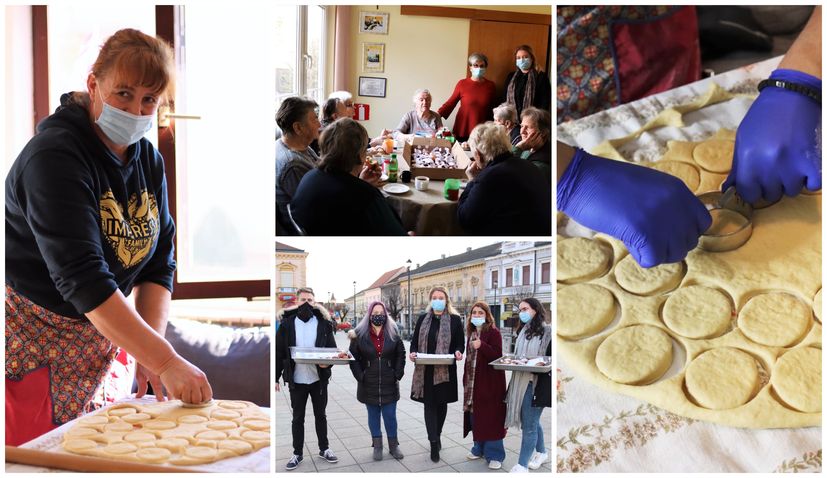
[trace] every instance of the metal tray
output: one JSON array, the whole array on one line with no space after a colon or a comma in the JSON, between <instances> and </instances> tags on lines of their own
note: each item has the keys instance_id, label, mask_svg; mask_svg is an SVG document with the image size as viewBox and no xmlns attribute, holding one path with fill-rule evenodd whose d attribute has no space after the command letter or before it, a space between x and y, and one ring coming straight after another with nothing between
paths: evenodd
<instances>
[{"instance_id":1,"label":"metal tray","mask_svg":"<svg viewBox=\"0 0 827 478\"><path fill-rule=\"evenodd\" d=\"M325 358L303 357L300 355L311 353L337 354L339 350L335 348L300 347L294 347L290 347L291 353L291 357L295 363L300 364L334 365L339 364L348 364L349 362L354 360L348 351L348 358Z\"/></svg>"},{"instance_id":2,"label":"metal tray","mask_svg":"<svg viewBox=\"0 0 827 478\"><path fill-rule=\"evenodd\" d=\"M495 370L504 370L521 372L544 373L549 373L552 369L552 361L550 356L542 356L544 362L545 362L549 365L541 366L527 365L505 364L501 362L503 358L514 358L514 355L507 355L489 363ZM530 359L537 358L539 357L528 357Z\"/></svg>"},{"instance_id":3,"label":"metal tray","mask_svg":"<svg viewBox=\"0 0 827 478\"><path fill-rule=\"evenodd\" d=\"M452 354L418 354L414 364L425 365L450 365L455 363L455 356Z\"/></svg>"}]
</instances>

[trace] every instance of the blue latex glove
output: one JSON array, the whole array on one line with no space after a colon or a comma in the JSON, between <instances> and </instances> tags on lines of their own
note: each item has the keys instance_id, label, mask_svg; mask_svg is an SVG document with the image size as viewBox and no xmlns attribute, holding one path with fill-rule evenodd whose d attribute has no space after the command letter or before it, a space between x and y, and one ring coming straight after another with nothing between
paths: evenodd
<instances>
[{"instance_id":1,"label":"blue latex glove","mask_svg":"<svg viewBox=\"0 0 827 478\"><path fill-rule=\"evenodd\" d=\"M811 191L821 190L821 105L803 94L768 85L761 92L748 111L737 130L732 170L723 185L722 190L734 185L740 196L750 204L761 198L773 203L785 195L796 196L805 185ZM777 69L769 77L804 85L821 90L821 80L810 75L795 70Z\"/></svg>"},{"instance_id":2,"label":"blue latex glove","mask_svg":"<svg viewBox=\"0 0 827 478\"><path fill-rule=\"evenodd\" d=\"M591 155L578 148L574 157L558 184L557 199L558 208L584 226L610 235L622 241L637 262L643 267L650 267L665 263L678 262L697 246L699 237L711 225L711 217L701 201L677 178L657 170Z\"/></svg>"}]
</instances>

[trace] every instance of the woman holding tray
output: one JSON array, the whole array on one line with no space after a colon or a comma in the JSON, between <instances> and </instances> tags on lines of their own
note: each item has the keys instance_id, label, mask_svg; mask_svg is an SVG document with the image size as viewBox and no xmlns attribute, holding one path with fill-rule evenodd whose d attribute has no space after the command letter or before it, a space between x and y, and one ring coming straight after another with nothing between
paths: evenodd
<instances>
[{"instance_id":1,"label":"woman holding tray","mask_svg":"<svg viewBox=\"0 0 827 478\"><path fill-rule=\"evenodd\" d=\"M355 360L350 363L350 369L358 383L357 400L366 405L368 416L368 423L373 442L373 460L382 460L382 445L381 420L384 420L385 428L388 438L389 452L395 459L401 459L405 456L400 452L397 432L396 405L400 398L399 383L404 374L405 360L405 349L395 321L388 316L384 303L375 300L368 307L368 312L354 329L348 333L351 343L349 350Z\"/></svg>"},{"instance_id":2,"label":"woman holding tray","mask_svg":"<svg viewBox=\"0 0 827 478\"><path fill-rule=\"evenodd\" d=\"M513 426L522 429L522 441L518 463L512 467L511 472L528 472L528 468L537 469L545 462L548 456L544 446L544 437L540 419L544 407L550 407L550 380L539 380L540 374L528 372L512 372L506 399L507 408L505 426L509 428ZM518 329L515 350L515 357L534 357L549 354L552 336L550 324L545 324L545 312L540 302L534 298L525 298L519 305L520 324Z\"/></svg>"},{"instance_id":3,"label":"woman holding tray","mask_svg":"<svg viewBox=\"0 0 827 478\"><path fill-rule=\"evenodd\" d=\"M451 305L446 290L441 287L435 287L429 292L430 304L417 321L411 341L410 359L416 363L417 353L447 355L452 354L456 360L462 360L464 351L464 338L462 321L456 310ZM411 399L424 404L424 416L430 447L430 457L433 462L438 462L441 445L440 437L447 414L448 403L457 402L457 376L456 363L428 365L416 364L412 384Z\"/></svg>"},{"instance_id":4,"label":"woman holding tray","mask_svg":"<svg viewBox=\"0 0 827 478\"><path fill-rule=\"evenodd\" d=\"M504 425L506 410L504 401L506 393L505 371L496 370L489 364L502 356L502 336L494 324L494 320L489 307L485 302L476 302L472 307L470 317L466 327L468 336L467 349L468 353L463 378L463 400L464 422L463 436L467 436L469 431L473 432L473 446L466 458L473 460L484 457L490 469L500 469L505 456L503 441L507 431Z\"/></svg>"}]
</instances>

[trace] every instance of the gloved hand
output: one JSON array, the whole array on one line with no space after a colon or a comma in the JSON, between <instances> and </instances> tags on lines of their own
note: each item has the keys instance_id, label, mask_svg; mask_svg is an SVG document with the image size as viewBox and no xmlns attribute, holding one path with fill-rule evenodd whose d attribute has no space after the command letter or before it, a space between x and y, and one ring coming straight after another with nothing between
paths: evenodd
<instances>
[{"instance_id":1,"label":"gloved hand","mask_svg":"<svg viewBox=\"0 0 827 478\"><path fill-rule=\"evenodd\" d=\"M700 236L711 225L711 217L702 203L686 186L680 179L653 169L590 155L578 148L571 162L558 183L557 192L558 208L584 226L610 235L622 241L637 262L643 267L650 267L665 263L677 262L683 259L689 251L696 247Z\"/></svg>"},{"instance_id":2,"label":"gloved hand","mask_svg":"<svg viewBox=\"0 0 827 478\"><path fill-rule=\"evenodd\" d=\"M753 203L761 198L771 202L779 200L783 194L795 197L805 185L811 191L821 190L821 104L803 94L773 86L767 86L761 92L748 111L737 130L732 170L723 185L722 190L734 185L739 194L746 202ZM821 91L821 79L795 70L776 69L769 78L805 85Z\"/></svg>"}]
</instances>

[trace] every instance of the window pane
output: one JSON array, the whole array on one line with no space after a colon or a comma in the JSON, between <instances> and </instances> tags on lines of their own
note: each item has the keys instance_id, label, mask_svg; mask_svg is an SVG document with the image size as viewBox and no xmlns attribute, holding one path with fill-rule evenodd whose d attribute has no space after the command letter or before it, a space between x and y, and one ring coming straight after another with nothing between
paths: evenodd
<instances>
[{"instance_id":1,"label":"window pane","mask_svg":"<svg viewBox=\"0 0 827 478\"><path fill-rule=\"evenodd\" d=\"M530 266L523 266L522 271L522 285L529 285L530 283L531 276L530 271Z\"/></svg>"},{"instance_id":2,"label":"window pane","mask_svg":"<svg viewBox=\"0 0 827 478\"><path fill-rule=\"evenodd\" d=\"M177 120L175 129L178 215L178 282L194 282L269 279L270 269L274 220L272 185L274 174L274 145L273 140L275 57L271 52L281 49L264 47L275 44L275 9L265 3L241 8L232 4L192 4L180 8L176 58L179 63L178 83L176 93L176 113L201 116L198 120Z\"/></svg>"},{"instance_id":3,"label":"window pane","mask_svg":"<svg viewBox=\"0 0 827 478\"><path fill-rule=\"evenodd\" d=\"M511 287L513 284L513 269L511 268L507 268L506 271L506 287Z\"/></svg>"},{"instance_id":4,"label":"window pane","mask_svg":"<svg viewBox=\"0 0 827 478\"><path fill-rule=\"evenodd\" d=\"M280 48L274 48L276 75L276 108L284 98L297 95L296 62L297 16L298 6L278 6L274 8L276 12L275 26L276 44Z\"/></svg>"},{"instance_id":5,"label":"window pane","mask_svg":"<svg viewBox=\"0 0 827 478\"><path fill-rule=\"evenodd\" d=\"M325 26L325 8L320 6L310 5L308 9L307 42L307 53L312 60L309 70L307 72L307 87L306 96L312 97L321 105L325 98L324 91L324 50L325 42L324 38Z\"/></svg>"},{"instance_id":6,"label":"window pane","mask_svg":"<svg viewBox=\"0 0 827 478\"><path fill-rule=\"evenodd\" d=\"M542 267L541 272L541 281L544 285L546 283L550 283L550 263L543 263L541 267Z\"/></svg>"}]
</instances>

